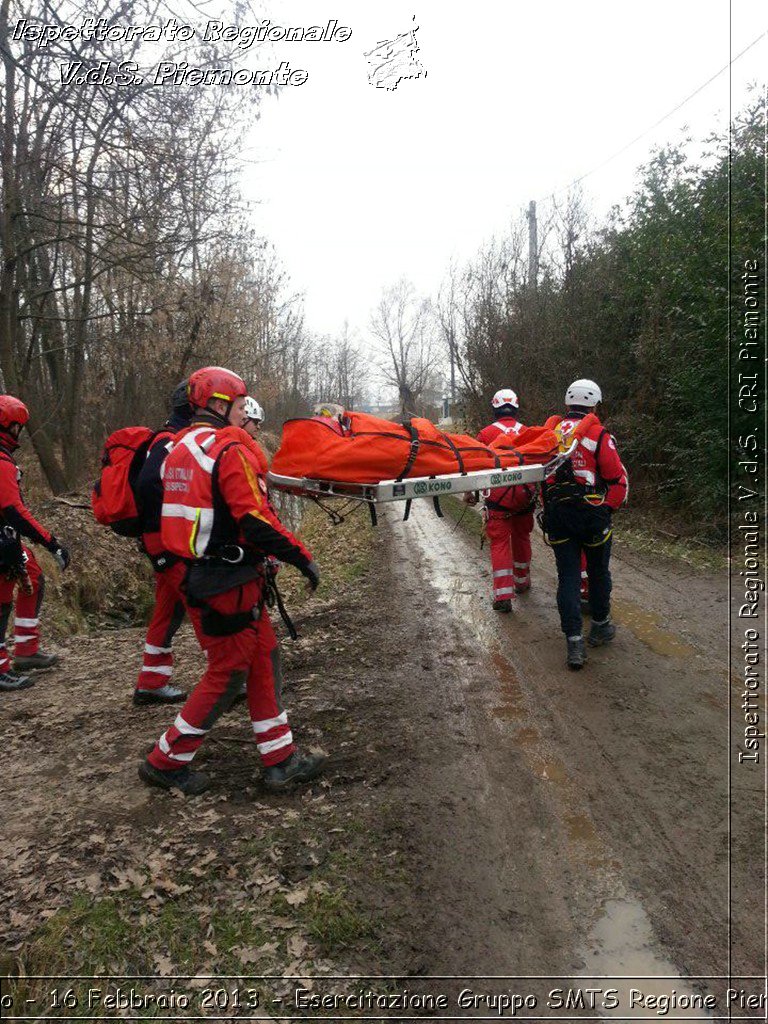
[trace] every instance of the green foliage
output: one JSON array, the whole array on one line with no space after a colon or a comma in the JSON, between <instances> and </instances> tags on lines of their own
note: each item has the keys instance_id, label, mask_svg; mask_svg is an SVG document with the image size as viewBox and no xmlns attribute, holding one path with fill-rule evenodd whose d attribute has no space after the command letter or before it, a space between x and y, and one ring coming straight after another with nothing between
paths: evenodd
<instances>
[{"instance_id":1,"label":"green foliage","mask_svg":"<svg viewBox=\"0 0 768 1024\"><path fill-rule=\"evenodd\" d=\"M559 244L542 269L537 290L528 288L510 259L498 257L495 246L482 255L466 276L466 340L461 352L470 415L478 424L488 420L488 398L499 385L513 385L523 397L523 418L530 424L559 409L567 382L581 376L597 379L605 397L602 414L617 437L632 478L635 500L653 498L719 533L724 528L728 462L726 377L728 365L729 273L731 282L733 333L743 312L743 285L739 279L746 259L759 257L763 244L763 135L765 100L758 100L734 121L730 138L711 137L699 164L692 163L680 146L658 150L641 170L636 191L622 211L614 210L608 223L590 235L580 204L571 201L554 226Z\"/></svg>"}]
</instances>

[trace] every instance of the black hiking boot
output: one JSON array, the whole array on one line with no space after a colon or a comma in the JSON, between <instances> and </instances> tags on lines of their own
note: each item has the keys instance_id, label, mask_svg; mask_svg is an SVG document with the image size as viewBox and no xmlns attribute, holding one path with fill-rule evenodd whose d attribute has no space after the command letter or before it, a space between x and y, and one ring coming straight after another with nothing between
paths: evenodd
<instances>
[{"instance_id":1,"label":"black hiking boot","mask_svg":"<svg viewBox=\"0 0 768 1024\"><path fill-rule=\"evenodd\" d=\"M512 609L512 603L511 599L495 599L492 606L494 610L505 613L511 613Z\"/></svg>"},{"instance_id":2,"label":"black hiking boot","mask_svg":"<svg viewBox=\"0 0 768 1024\"><path fill-rule=\"evenodd\" d=\"M612 641L616 634L616 626L608 619L603 622L592 622L588 639L588 644L593 647L597 647Z\"/></svg>"},{"instance_id":3,"label":"black hiking boot","mask_svg":"<svg viewBox=\"0 0 768 1024\"><path fill-rule=\"evenodd\" d=\"M139 766L138 773L140 778L146 783L167 790L178 789L187 796L199 795L207 790L210 785L209 777L204 773L191 770L186 766L176 770L161 770L153 766L148 760Z\"/></svg>"},{"instance_id":4,"label":"black hiking boot","mask_svg":"<svg viewBox=\"0 0 768 1024\"><path fill-rule=\"evenodd\" d=\"M265 787L271 791L281 791L297 783L310 781L320 774L327 759L324 755L304 755L295 750L288 758L277 764L265 768L262 776Z\"/></svg>"},{"instance_id":5,"label":"black hiking boot","mask_svg":"<svg viewBox=\"0 0 768 1024\"><path fill-rule=\"evenodd\" d=\"M34 684L34 680L27 676L17 674L11 670L0 674L0 691L12 692L32 687Z\"/></svg>"},{"instance_id":6,"label":"black hiking boot","mask_svg":"<svg viewBox=\"0 0 768 1024\"><path fill-rule=\"evenodd\" d=\"M135 689L133 697L133 704L136 706L143 706L165 704L173 704L182 702L186 700L188 695L187 693L169 684L160 688L151 690L145 689Z\"/></svg>"},{"instance_id":7,"label":"black hiking boot","mask_svg":"<svg viewBox=\"0 0 768 1024\"><path fill-rule=\"evenodd\" d=\"M585 643L583 637L578 637L574 638L567 638L567 665L570 670L580 670L583 666L586 660L586 656Z\"/></svg>"},{"instance_id":8,"label":"black hiking boot","mask_svg":"<svg viewBox=\"0 0 768 1024\"><path fill-rule=\"evenodd\" d=\"M27 671L32 670L45 670L54 667L60 660L60 656L56 654L47 654L42 652L38 652L32 655L15 657L13 666L15 670Z\"/></svg>"}]
</instances>

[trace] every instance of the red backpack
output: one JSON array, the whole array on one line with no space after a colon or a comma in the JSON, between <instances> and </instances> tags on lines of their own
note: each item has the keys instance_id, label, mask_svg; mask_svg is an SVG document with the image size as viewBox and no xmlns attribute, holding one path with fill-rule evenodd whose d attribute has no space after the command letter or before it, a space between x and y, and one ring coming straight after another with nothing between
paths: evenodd
<instances>
[{"instance_id":1,"label":"red backpack","mask_svg":"<svg viewBox=\"0 0 768 1024\"><path fill-rule=\"evenodd\" d=\"M143 531L141 510L136 491L137 480L156 432L149 428L136 426L123 428L112 433L105 442L101 460L102 469L91 495L91 502L96 520L121 536L138 537Z\"/></svg>"}]
</instances>

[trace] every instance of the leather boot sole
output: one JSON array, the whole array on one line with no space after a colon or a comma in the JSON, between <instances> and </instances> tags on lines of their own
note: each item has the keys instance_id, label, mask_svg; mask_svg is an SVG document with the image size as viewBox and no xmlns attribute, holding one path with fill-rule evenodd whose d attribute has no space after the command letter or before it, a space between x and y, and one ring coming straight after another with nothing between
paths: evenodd
<instances>
[{"instance_id":1,"label":"leather boot sole","mask_svg":"<svg viewBox=\"0 0 768 1024\"><path fill-rule=\"evenodd\" d=\"M176 704L186 701L188 694L184 693L174 697L159 697L152 694L152 691L138 692L135 691L133 697L133 704L138 707L145 706Z\"/></svg>"}]
</instances>

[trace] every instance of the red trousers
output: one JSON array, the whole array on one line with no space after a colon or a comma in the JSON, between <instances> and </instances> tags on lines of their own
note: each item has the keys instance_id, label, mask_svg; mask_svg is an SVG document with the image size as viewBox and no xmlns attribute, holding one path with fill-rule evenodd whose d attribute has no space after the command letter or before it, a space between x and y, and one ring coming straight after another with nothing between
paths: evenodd
<instances>
[{"instance_id":1,"label":"red trousers","mask_svg":"<svg viewBox=\"0 0 768 1024\"><path fill-rule=\"evenodd\" d=\"M44 579L42 571L31 550L24 548L27 559L26 565L32 588L32 593L28 594L19 589L16 598L16 606L14 624L14 654L20 657L36 654L39 649L39 612L44 594ZM14 593L17 583L0 574L0 673L9 671L10 661L6 646L6 633L11 611L13 607Z\"/></svg>"},{"instance_id":2,"label":"red trousers","mask_svg":"<svg viewBox=\"0 0 768 1024\"><path fill-rule=\"evenodd\" d=\"M143 665L138 677L137 688L145 690L159 689L169 683L173 669L172 641L183 620L185 610L178 578L167 570L155 573L155 602L152 616L147 631L144 652Z\"/></svg>"},{"instance_id":3,"label":"red trousers","mask_svg":"<svg viewBox=\"0 0 768 1024\"><path fill-rule=\"evenodd\" d=\"M246 681L248 703L254 736L263 765L268 766L285 760L295 749L287 715L281 704L278 642L266 609L262 608L261 617L236 634L222 637L209 636L203 631L201 610L190 605L185 597L186 610L208 662L206 670L169 729L162 735L149 757L150 763L160 770L174 770L189 764L207 733L219 717L230 707ZM168 570L180 588L186 569L182 562Z\"/></svg>"},{"instance_id":4,"label":"red trousers","mask_svg":"<svg viewBox=\"0 0 768 1024\"><path fill-rule=\"evenodd\" d=\"M533 527L533 513L514 515L491 511L486 522L486 534L490 543L490 550L493 578L493 596L495 600L512 599L517 589L526 588L530 583L531 542L530 537Z\"/></svg>"}]
</instances>

